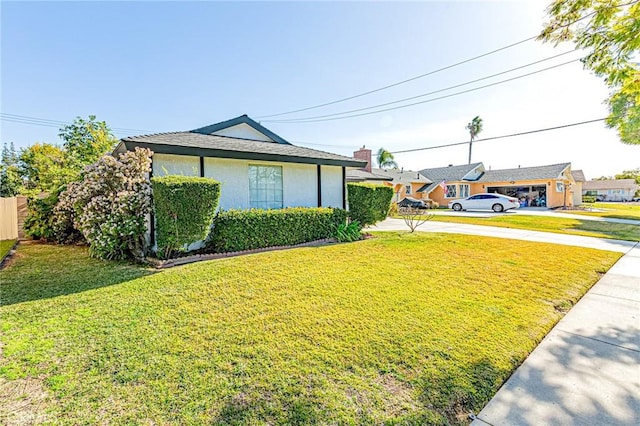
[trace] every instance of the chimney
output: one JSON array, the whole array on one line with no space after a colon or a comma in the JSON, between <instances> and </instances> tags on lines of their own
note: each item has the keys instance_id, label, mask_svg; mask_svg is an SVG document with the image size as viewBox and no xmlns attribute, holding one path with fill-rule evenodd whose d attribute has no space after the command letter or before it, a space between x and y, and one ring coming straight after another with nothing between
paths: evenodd
<instances>
[{"instance_id":1,"label":"chimney","mask_svg":"<svg viewBox=\"0 0 640 426\"><path fill-rule=\"evenodd\" d=\"M353 157L357 159L367 161L367 162L366 166L361 169L364 170L368 172L372 172L371 166L372 156L371 158L372 152L370 149L366 149L364 145L363 146L363 147L353 153Z\"/></svg>"}]
</instances>

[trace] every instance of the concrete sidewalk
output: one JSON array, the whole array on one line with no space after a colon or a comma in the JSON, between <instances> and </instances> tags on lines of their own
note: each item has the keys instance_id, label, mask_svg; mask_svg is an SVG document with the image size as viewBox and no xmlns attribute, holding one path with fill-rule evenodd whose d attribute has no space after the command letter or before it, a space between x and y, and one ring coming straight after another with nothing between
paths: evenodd
<instances>
[{"instance_id":1,"label":"concrete sidewalk","mask_svg":"<svg viewBox=\"0 0 640 426\"><path fill-rule=\"evenodd\" d=\"M444 222L429 221L415 230L418 232L432 232L455 233L471 235L477 235L530 241L543 242L613 251L624 253L628 252L637 243L628 241L589 237L518 229ZM373 231L405 231L409 230L403 219L389 218L367 229Z\"/></svg>"},{"instance_id":2,"label":"concrete sidewalk","mask_svg":"<svg viewBox=\"0 0 640 426\"><path fill-rule=\"evenodd\" d=\"M494 397L472 422L472 426L533 425L640 425L640 243L515 229L436 222L428 222L416 231L458 233L552 243L609 250L626 254L605 274L550 332L500 389ZM369 230L409 230L402 219L388 219Z\"/></svg>"},{"instance_id":3,"label":"concrete sidewalk","mask_svg":"<svg viewBox=\"0 0 640 426\"><path fill-rule=\"evenodd\" d=\"M507 381L489 403L477 416L471 426L500 425L640 425L640 245L627 252L551 331Z\"/></svg>"}]
</instances>

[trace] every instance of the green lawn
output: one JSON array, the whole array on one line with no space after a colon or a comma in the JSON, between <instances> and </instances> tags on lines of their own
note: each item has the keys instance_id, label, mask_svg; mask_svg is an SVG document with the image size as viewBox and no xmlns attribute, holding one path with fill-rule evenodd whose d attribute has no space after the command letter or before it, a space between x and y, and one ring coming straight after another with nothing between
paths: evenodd
<instances>
[{"instance_id":1,"label":"green lawn","mask_svg":"<svg viewBox=\"0 0 640 426\"><path fill-rule=\"evenodd\" d=\"M6 255L13 246L15 244L16 240L0 240L0 261Z\"/></svg>"},{"instance_id":2,"label":"green lawn","mask_svg":"<svg viewBox=\"0 0 640 426\"><path fill-rule=\"evenodd\" d=\"M458 216L434 215L432 221L462 223L531 230L567 234L634 241L640 241L640 226L636 225L621 224L568 218L512 214L507 213L489 217L478 217Z\"/></svg>"},{"instance_id":3,"label":"green lawn","mask_svg":"<svg viewBox=\"0 0 640 426\"><path fill-rule=\"evenodd\" d=\"M263 253L181 266L160 272L120 263L111 263L88 258L85 248L23 243L12 265L0 272L1 293L0 424L15 421L15 417L59 424L381 424L467 423L466 412L479 410L571 305L621 256L616 253L556 245L458 235L434 234L376 233L375 238L355 243Z\"/></svg>"},{"instance_id":4,"label":"green lawn","mask_svg":"<svg viewBox=\"0 0 640 426\"><path fill-rule=\"evenodd\" d=\"M569 211L569 213L595 216L611 218L625 219L636 220L640 221L640 204L636 203L593 203L594 208L603 210L605 211L599 211L591 212L593 211L575 210Z\"/></svg>"}]
</instances>

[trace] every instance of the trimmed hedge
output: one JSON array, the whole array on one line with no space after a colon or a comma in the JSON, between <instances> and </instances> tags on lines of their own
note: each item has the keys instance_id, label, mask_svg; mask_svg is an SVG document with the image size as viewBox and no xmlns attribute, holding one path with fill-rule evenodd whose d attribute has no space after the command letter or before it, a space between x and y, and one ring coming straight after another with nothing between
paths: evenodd
<instances>
[{"instance_id":1,"label":"trimmed hedge","mask_svg":"<svg viewBox=\"0 0 640 426\"><path fill-rule=\"evenodd\" d=\"M595 196L587 195L583 195L582 198L582 202L585 203L594 203L596 202L596 198Z\"/></svg>"},{"instance_id":2,"label":"trimmed hedge","mask_svg":"<svg viewBox=\"0 0 640 426\"><path fill-rule=\"evenodd\" d=\"M377 222L384 220L390 210L390 206L393 195L393 189L389 186L359 183L349 183L347 186L348 192L349 214L351 220L357 221L363 226L373 225Z\"/></svg>"},{"instance_id":3,"label":"trimmed hedge","mask_svg":"<svg viewBox=\"0 0 640 426\"><path fill-rule=\"evenodd\" d=\"M270 247L299 244L325 238L333 237L338 226L346 221L346 210L330 208L286 208L279 210L232 210L219 212L214 221L214 227L207 244L206 251L218 253L239 251Z\"/></svg>"},{"instance_id":4,"label":"trimmed hedge","mask_svg":"<svg viewBox=\"0 0 640 426\"><path fill-rule=\"evenodd\" d=\"M156 216L156 237L158 254L163 257L169 257L175 252L183 252L188 250L190 245L204 241L209 234L218 204L220 195L220 182L209 178L168 175L170 176L155 177L151 179L153 194L154 211Z\"/></svg>"}]
</instances>

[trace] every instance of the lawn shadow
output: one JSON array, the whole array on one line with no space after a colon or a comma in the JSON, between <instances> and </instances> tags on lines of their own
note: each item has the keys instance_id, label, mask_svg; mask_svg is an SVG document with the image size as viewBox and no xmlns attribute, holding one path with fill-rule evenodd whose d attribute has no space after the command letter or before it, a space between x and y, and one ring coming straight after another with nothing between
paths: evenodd
<instances>
[{"instance_id":1,"label":"lawn shadow","mask_svg":"<svg viewBox=\"0 0 640 426\"><path fill-rule=\"evenodd\" d=\"M603 221L583 220L578 219L576 224L567 229L572 229L582 231L601 233L603 238L608 238L632 241L640 241L640 226L632 224L627 224L608 222Z\"/></svg>"},{"instance_id":2,"label":"lawn shadow","mask_svg":"<svg viewBox=\"0 0 640 426\"><path fill-rule=\"evenodd\" d=\"M637 368L640 363L640 342L637 329L633 327L614 327L590 332L585 330L574 333L555 330L540 344L534 353L513 375L500 390L492 402L478 417L483 423L498 424L536 424L565 425L592 424L623 425L640 424L640 375Z\"/></svg>"},{"instance_id":3,"label":"lawn shadow","mask_svg":"<svg viewBox=\"0 0 640 426\"><path fill-rule=\"evenodd\" d=\"M86 247L66 246L31 242L21 243L16 254L9 263L0 273L0 306L6 306L26 302L57 297L91 290L122 283L159 272L150 268L127 262L108 261L90 258Z\"/></svg>"}]
</instances>

